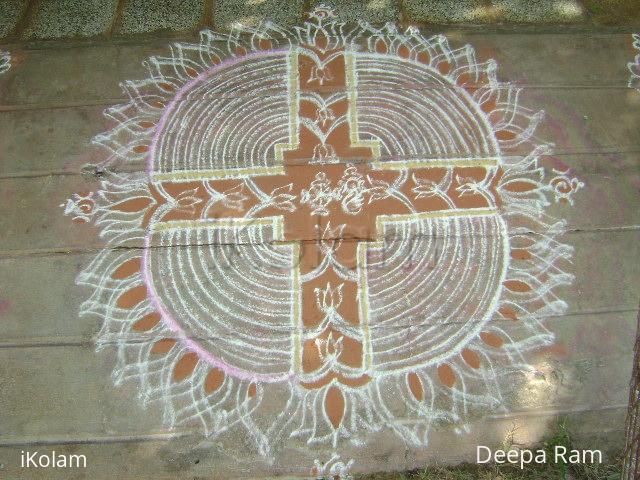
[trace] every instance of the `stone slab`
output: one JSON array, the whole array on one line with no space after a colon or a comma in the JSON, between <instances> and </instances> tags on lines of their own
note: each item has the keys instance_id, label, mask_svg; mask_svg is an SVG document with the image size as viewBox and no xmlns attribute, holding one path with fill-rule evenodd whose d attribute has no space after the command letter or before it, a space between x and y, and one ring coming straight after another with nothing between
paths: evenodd
<instances>
[{"instance_id":1,"label":"stone slab","mask_svg":"<svg viewBox=\"0 0 640 480\"><path fill-rule=\"evenodd\" d=\"M138 44L111 44L73 45L63 48L16 49L11 52L16 60L12 69L0 77L0 109L15 108L46 108L101 103L106 105L126 99L119 85L123 81L145 78L147 73L142 64L150 55L169 55L168 41L157 39ZM574 35L552 34L523 35L518 34L482 34L452 30L448 35L451 47L461 47L467 43L474 46L478 62L494 58L498 63L498 79L511 82L521 87L545 89L550 87L579 88L607 88L622 90L615 94L624 98L628 96L627 87L629 74L626 64L633 59L629 35L615 34ZM535 103L528 103L529 108L537 107ZM523 102L528 99L525 91ZM184 40L193 41L193 36ZM555 68L547 68L552 63Z\"/></svg>"},{"instance_id":2,"label":"stone slab","mask_svg":"<svg viewBox=\"0 0 640 480\"><path fill-rule=\"evenodd\" d=\"M63 344L85 344L93 341L101 323L97 317L78 318L80 305L90 293L88 289L74 284L78 273L90 264L97 252L88 251L83 253L39 255L27 257L0 258L0 318L4 326L0 346ZM596 232L573 232L562 239L574 247L574 259L566 269L576 277L573 285L558 293L569 305L562 321L554 314L543 319L559 326L566 324L576 325L577 317L588 317L590 327L584 331L587 335L597 327L608 340L606 344L579 344L581 338L565 335L562 344L568 356L584 351L607 353L599 349L626 342L627 332L611 326L617 323L617 313L632 319L637 308L637 286L640 282L640 262L635 260L640 256L640 233L633 231L613 231L604 233ZM593 271L602 272L594 277ZM407 319L407 327L412 321Z\"/></svg>"},{"instance_id":3,"label":"stone slab","mask_svg":"<svg viewBox=\"0 0 640 480\"><path fill-rule=\"evenodd\" d=\"M46 175L52 173L77 173L84 164L99 162L103 152L97 152L90 142L93 136L100 132L108 129L109 125L103 114L104 105L65 108L20 110L0 112L0 156L3 160L0 164L0 176L21 175Z\"/></svg>"},{"instance_id":4,"label":"stone slab","mask_svg":"<svg viewBox=\"0 0 640 480\"><path fill-rule=\"evenodd\" d=\"M147 435L164 431L160 405L151 403L146 408L137 399L138 383L132 379L114 388L110 373L115 363L115 349L107 347L96 353L92 345L52 345L19 347L5 347L0 350L2 376L7 381L5 389L0 393L2 403L11 413L5 420L2 444L15 443L42 433L52 438L115 435ZM507 417L520 414L554 410L567 412L623 406L626 400L626 387L632 365L623 359L632 357L633 337L635 315L612 313L604 315L584 315L545 322L565 343L567 351L563 354L541 350L527 358L537 373L528 379L525 387L516 389L504 385L509 411L489 413L475 410L472 419ZM175 428L176 433L200 430L199 423ZM65 391L76 392L74 405L65 400ZM135 411L147 413L144 418L132 417ZM449 426L441 425L439 430L450 430ZM612 330L617 330L603 335L603 330ZM616 371L615 366L625 365ZM48 407L38 409L39 404Z\"/></svg>"},{"instance_id":5,"label":"stone slab","mask_svg":"<svg viewBox=\"0 0 640 480\"><path fill-rule=\"evenodd\" d=\"M629 74L626 63L634 56L630 48L631 36L627 34L605 34L598 32L563 34L544 33L528 34L504 34L492 36L488 40L482 33L460 32L456 35L450 35L450 41L454 41L468 43L476 47L476 56L483 61L491 57L498 62L498 78L503 81L515 82L520 87L541 87L560 86L580 88L590 86L597 87L625 87Z\"/></svg>"},{"instance_id":6,"label":"stone slab","mask_svg":"<svg viewBox=\"0 0 640 480\"><path fill-rule=\"evenodd\" d=\"M7 212L7 216L0 220L1 228L6 228L2 243L3 249L14 247L19 249L19 242L30 236L34 241L29 243L35 248L49 248L55 245L65 250L80 248L85 249L103 245L101 241L96 241L96 231L92 229L82 229L71 232L68 224L59 224L55 219L61 216L68 192L68 187L72 185L81 188L77 191L95 191L99 185L96 180L88 180L80 176L53 175L44 177L0 180L1 208Z\"/></svg>"},{"instance_id":7,"label":"stone slab","mask_svg":"<svg viewBox=\"0 0 640 480\"><path fill-rule=\"evenodd\" d=\"M99 248L105 244L98 237L94 228L85 224L74 224L69 217L64 217L62 206L73 193L96 191L99 186L98 179L93 175L51 175L30 177L0 178L0 229L5 233L0 249L0 255L20 255L30 253L50 253ZM590 162L588 155L577 155L571 158L563 157L562 166L572 167L586 187L575 195L580 208L571 208L563 203L553 204L548 213L553 216L566 219L566 230L601 230L605 232L622 229L636 231L640 222L640 211L632 208L620 208L620 205L634 205L637 200L638 173L633 170L634 156L628 155L619 157L621 164L627 166L620 175L606 176L599 173L583 173L580 162ZM304 239L316 240L305 233ZM604 157L598 156L598 166ZM309 167L299 166L293 168L304 169Z\"/></svg>"},{"instance_id":8,"label":"stone slab","mask_svg":"<svg viewBox=\"0 0 640 480\"><path fill-rule=\"evenodd\" d=\"M73 193L89 192L98 190L98 183L94 176L64 175L0 179L0 194L4 202L0 206L0 227L6 233L0 249L1 255L19 255L23 252L46 253L83 249L93 249L105 245L98 239L94 228L86 225L71 224L71 219L62 214L62 206ZM593 230L614 231L620 229L635 230L640 224L638 209L619 208L619 204L632 204L637 201L637 175L629 173L608 179L596 174L580 174L580 180L586 183L587 187L577 193L577 200L581 208L571 208L561 203L553 204L548 213L567 220L566 230ZM584 215L583 211L590 211L589 217ZM571 166L579 172L579 167Z\"/></svg>"},{"instance_id":9,"label":"stone slab","mask_svg":"<svg viewBox=\"0 0 640 480\"><path fill-rule=\"evenodd\" d=\"M203 478L218 480L228 479L228 471L233 472L234 478L253 479L277 478L281 480L310 479L309 471L314 458L301 458L296 468L284 469L278 464L257 463L245 456L237 457L223 454L215 444L204 442L196 434L170 439L159 435L141 439L119 439L111 437L102 442L54 441L30 445L30 450L49 453L53 450L67 454L81 454L87 457L88 469L48 471L40 469L28 472L33 480L81 480L89 475L93 478L139 478L145 475L164 480ZM552 428L557 422L556 413L549 412L538 415L536 423L527 416L491 420L472 424L469 442L460 442L460 436L450 432L442 432L430 443L430 448L419 450L408 447L400 451L386 448L383 437L372 448L371 460L354 464L353 473L393 471L397 465L413 470L429 463L447 464L458 463L461 457L473 462L476 443L485 443L498 448L513 433L515 442L525 444L535 442L547 428ZM622 445L622 441L612 443L611 438L623 438L625 408L614 408L595 412L577 412L566 416L578 448L602 448L608 454ZM18 478L26 472L20 468L20 456L26 445L16 446L0 446L0 457L9 478ZM349 450L342 452L344 457L348 458ZM294 451L289 455L301 455Z\"/></svg>"},{"instance_id":10,"label":"stone slab","mask_svg":"<svg viewBox=\"0 0 640 480\"><path fill-rule=\"evenodd\" d=\"M15 108L54 108L66 106L101 104L106 107L124 100L124 95L120 86L120 81L140 79L148 75L141 62L153 54L166 54L168 50L165 41L161 46L152 43L139 46L120 45L112 46L77 45L70 48L49 48L22 50L13 52L16 59L13 68L0 77L0 105L5 106L11 105Z\"/></svg>"},{"instance_id":11,"label":"stone slab","mask_svg":"<svg viewBox=\"0 0 640 480\"><path fill-rule=\"evenodd\" d=\"M640 106L640 93L633 90L590 88L571 89L545 88L536 89L530 88L521 93L520 102L524 107L544 111L544 117L536 132L539 143L548 142L553 144L553 153L558 161L579 169L581 174L605 173L606 167L613 162L618 168L625 167L634 171L633 152L640 150L640 118L634 113ZM0 153L5 160L0 166L0 176L44 174L52 172L79 172L85 163L95 163L106 159L107 152L91 146L91 138L114 127L114 122L105 118L101 111L109 105L90 105L86 106L0 111ZM526 144L513 149L515 154L528 155L532 148ZM608 106L606 110L601 109L605 101ZM585 155L585 159L580 160L578 155Z\"/></svg>"},{"instance_id":12,"label":"stone slab","mask_svg":"<svg viewBox=\"0 0 640 480\"><path fill-rule=\"evenodd\" d=\"M553 143L553 153L558 156L581 154L603 154L614 156L629 154L640 149L639 118L635 113L640 104L640 93L630 89L584 88L535 88L529 87L520 92L520 105L535 112L542 111L544 116L536 131L538 142ZM91 99L101 104L38 109L32 108L0 111L0 126L15 127L15 134L10 130L0 131L0 150L7 160L0 168L0 175L33 172L43 173L62 170L73 161L81 169L81 160L90 154L88 146L93 136L115 127L113 120L107 121L101 114L102 110L124 99L117 98L117 84L103 81L91 88L86 94L93 96L100 90L99 86L113 90L114 97L107 103L102 99ZM528 155L532 149L529 143L514 148L514 154ZM51 147L51 155L45 159L41 159L44 146ZM59 91L73 91L73 85L60 85ZM25 139L37 137L37 144L26 143ZM24 122L34 120L33 126L27 129ZM78 99L79 103L90 103L88 99ZM74 129L84 119L81 128ZM608 109L601 109L605 101ZM19 96L29 96L26 91ZM585 174L594 171L587 168Z\"/></svg>"},{"instance_id":13,"label":"stone slab","mask_svg":"<svg viewBox=\"0 0 640 480\"><path fill-rule=\"evenodd\" d=\"M133 379L115 387L111 384L111 371L115 361L115 350L107 348L97 353L88 346L46 346L27 348L4 348L0 350L0 369L5 386L0 393L0 401L4 408L2 445L21 444L40 439L79 439L100 443L111 436L136 439L162 434L182 435L201 431L197 421L171 430L163 427L162 408L158 403L141 404L137 398L138 382ZM629 360L633 343L631 337L625 342L609 343L610 349L604 354L589 354L584 350L574 356L551 360L544 356L530 359L537 373L512 385L503 385L508 411L487 415L486 409L474 407L469 415L469 423L493 418L511 419L527 415L532 423L545 412L571 413L589 410L593 411L623 407L626 400L626 387L631 369ZM564 326L564 335L582 338L592 319L583 317ZM632 315L619 322L610 316L602 318L628 334L635 329ZM224 447L233 447L227 454L237 454L236 434L232 431L232 439L212 439ZM400 440L384 433L388 437L386 447L390 451L401 451L405 448ZM433 437L445 437L454 430L452 426L434 425ZM249 442L240 442L250 448L246 452L248 463L263 463ZM598 341L599 331L595 329L589 333L589 341L594 344ZM476 440L472 435L460 437L463 443ZM287 459L291 474L295 464ZM293 446L297 443L292 439L283 444ZM73 402L69 402L69 392L73 392ZM307 453L299 452L303 459ZM368 456L371 452L359 452Z\"/></svg>"}]
</instances>

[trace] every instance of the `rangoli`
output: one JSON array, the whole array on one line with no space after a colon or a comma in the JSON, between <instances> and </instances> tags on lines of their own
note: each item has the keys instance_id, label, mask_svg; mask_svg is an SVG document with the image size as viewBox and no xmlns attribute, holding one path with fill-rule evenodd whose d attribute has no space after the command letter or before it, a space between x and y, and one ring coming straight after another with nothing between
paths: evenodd
<instances>
[{"instance_id":1,"label":"rangoli","mask_svg":"<svg viewBox=\"0 0 640 480\"><path fill-rule=\"evenodd\" d=\"M92 290L80 313L103 318L97 348L116 347L115 384L137 378L142 402L159 401L168 426L200 424L207 435L219 435L233 428L246 428L261 455L272 456L280 444L295 440L337 448L342 440L365 446L369 433L390 428L409 445L426 445L432 422L452 422L461 433L470 409L505 408L500 386L511 376L528 370L525 353L555 341L542 320L567 308L553 291L573 278L561 269L573 250L557 240L565 224L544 214L552 200L572 201L572 193L583 185L567 172L546 173L540 161L551 152L551 145L534 141L534 133L544 114L519 106L519 89L497 80L495 61L478 62L470 45L453 50L444 36L423 37L414 27L402 32L390 24L379 30L363 22L352 28L337 21L330 9L320 7L302 27L287 30L267 22L256 28L238 27L228 34L201 31L199 44L173 43L169 57L152 57L146 64L150 77L122 84L130 101L105 110L117 126L93 140L109 150L99 191L74 195L63 207L77 222L94 221L107 245L77 279Z\"/></svg>"}]
</instances>

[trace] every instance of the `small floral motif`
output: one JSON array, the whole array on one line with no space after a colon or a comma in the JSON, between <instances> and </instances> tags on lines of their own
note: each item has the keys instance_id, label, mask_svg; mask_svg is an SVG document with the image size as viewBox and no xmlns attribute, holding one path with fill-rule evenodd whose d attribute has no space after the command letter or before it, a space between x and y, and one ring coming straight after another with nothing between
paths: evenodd
<instances>
[{"instance_id":1,"label":"small floral motif","mask_svg":"<svg viewBox=\"0 0 640 480\"><path fill-rule=\"evenodd\" d=\"M195 206L202 203L202 199L198 197L199 188L197 187L193 189L187 190L182 192L174 198L173 198L171 202L175 209L184 212L193 213L195 210Z\"/></svg>"},{"instance_id":2,"label":"small floral motif","mask_svg":"<svg viewBox=\"0 0 640 480\"><path fill-rule=\"evenodd\" d=\"M353 476L350 474L350 470L354 463L353 458L346 463L340 460L340 456L334 453L330 459L326 463L322 464L318 459L316 459L310 473L317 480L352 480Z\"/></svg>"},{"instance_id":3,"label":"small floral motif","mask_svg":"<svg viewBox=\"0 0 640 480\"><path fill-rule=\"evenodd\" d=\"M334 192L331 187L331 183L324 172L318 172L311 184L309 189L303 189L301 193L301 203L310 205L313 209L312 214L326 216L329 214L327 207L334 199Z\"/></svg>"},{"instance_id":4,"label":"small floral motif","mask_svg":"<svg viewBox=\"0 0 640 480\"><path fill-rule=\"evenodd\" d=\"M345 170L341 179L335 191L336 200L341 200L342 209L346 213L353 215L359 214L364 203L364 195L368 190L366 186L364 177L360 174L355 166L349 165Z\"/></svg>"},{"instance_id":5,"label":"small floral motif","mask_svg":"<svg viewBox=\"0 0 640 480\"><path fill-rule=\"evenodd\" d=\"M290 193L292 191L293 185L288 183L287 185L274 189L269 196L269 206L285 211L292 212L296 210L296 208L293 202L296 198L296 196Z\"/></svg>"},{"instance_id":6,"label":"small floral motif","mask_svg":"<svg viewBox=\"0 0 640 480\"><path fill-rule=\"evenodd\" d=\"M460 193L461 196L468 195L474 195L487 190L487 184L486 180L479 182L475 178L469 177L461 177L456 174L456 181L459 187L456 187L456 191Z\"/></svg>"},{"instance_id":7,"label":"small floral motif","mask_svg":"<svg viewBox=\"0 0 640 480\"><path fill-rule=\"evenodd\" d=\"M337 156L334 148L332 145L324 144L319 144L314 147L312 163L335 163L339 160Z\"/></svg>"},{"instance_id":8,"label":"small floral motif","mask_svg":"<svg viewBox=\"0 0 640 480\"><path fill-rule=\"evenodd\" d=\"M317 110L316 114L315 123L323 128L330 124L334 122L336 118L334 111L330 107L322 106Z\"/></svg>"},{"instance_id":9,"label":"small floral motif","mask_svg":"<svg viewBox=\"0 0 640 480\"><path fill-rule=\"evenodd\" d=\"M313 215L329 216L328 206L334 201L340 202L343 211L348 214L353 215L359 214L364 206L367 194L369 196L367 204L389 197L392 189L388 182L363 176L354 165L349 165L345 170L335 189L324 172L318 172L308 188L301 191L301 203L311 205Z\"/></svg>"},{"instance_id":10,"label":"small floral motif","mask_svg":"<svg viewBox=\"0 0 640 480\"><path fill-rule=\"evenodd\" d=\"M487 200L488 204L492 204L492 196L489 191L492 177L490 175L486 175L484 179L479 181L474 178L468 177L461 177L456 174L456 182L458 185L455 190L462 196L469 195L480 195Z\"/></svg>"},{"instance_id":11,"label":"small floral motif","mask_svg":"<svg viewBox=\"0 0 640 480\"><path fill-rule=\"evenodd\" d=\"M307 83L311 83L317 81L321 85L323 85L325 81L329 81L333 80L333 76L330 70L327 66L317 67L319 66L313 66L310 76Z\"/></svg>"},{"instance_id":12,"label":"small floral motif","mask_svg":"<svg viewBox=\"0 0 640 480\"><path fill-rule=\"evenodd\" d=\"M382 200L389 197L391 194L390 192L392 188L388 182L381 180L374 179L369 176L368 175L367 180L371 186L367 191L370 194L368 202L370 204L378 200Z\"/></svg>"},{"instance_id":13,"label":"small floral motif","mask_svg":"<svg viewBox=\"0 0 640 480\"><path fill-rule=\"evenodd\" d=\"M81 223L88 223L91 219L94 213L95 203L94 196L94 192L89 192L87 193L74 193L71 198L64 203L60 204L60 207L64 208L64 214L71 217L73 221Z\"/></svg>"},{"instance_id":14,"label":"small floral motif","mask_svg":"<svg viewBox=\"0 0 640 480\"><path fill-rule=\"evenodd\" d=\"M316 301L320 310L325 313L337 310L340 306L342 302L343 296L342 292L344 283L333 289L328 282L324 289L317 288L314 290L316 297Z\"/></svg>"},{"instance_id":15,"label":"small floral motif","mask_svg":"<svg viewBox=\"0 0 640 480\"><path fill-rule=\"evenodd\" d=\"M333 333L329 333L326 339L316 338L315 343L320 358L326 363L330 365L335 364L335 360L342 354L344 337L334 338Z\"/></svg>"},{"instance_id":16,"label":"small floral motif","mask_svg":"<svg viewBox=\"0 0 640 480\"><path fill-rule=\"evenodd\" d=\"M455 205L449 197L448 192L452 183L452 169L448 169L443 179L439 182L420 178L413 174L412 178L416 186L412 190L416 195L415 199L437 197L443 199L450 207L455 208Z\"/></svg>"},{"instance_id":17,"label":"small floral motif","mask_svg":"<svg viewBox=\"0 0 640 480\"><path fill-rule=\"evenodd\" d=\"M569 176L567 171L560 171L553 168L553 172L556 176L550 180L549 185L553 190L556 202L567 202L571 205L573 205L573 200L572 196L580 189L584 187L584 183L574 177Z\"/></svg>"},{"instance_id":18,"label":"small floral motif","mask_svg":"<svg viewBox=\"0 0 640 480\"><path fill-rule=\"evenodd\" d=\"M207 189L215 201L220 201L226 207L234 210L241 211L244 209L244 202L251 198L244 193L245 189L245 184L239 184L222 192L217 192L207 184L204 185L208 187Z\"/></svg>"}]
</instances>

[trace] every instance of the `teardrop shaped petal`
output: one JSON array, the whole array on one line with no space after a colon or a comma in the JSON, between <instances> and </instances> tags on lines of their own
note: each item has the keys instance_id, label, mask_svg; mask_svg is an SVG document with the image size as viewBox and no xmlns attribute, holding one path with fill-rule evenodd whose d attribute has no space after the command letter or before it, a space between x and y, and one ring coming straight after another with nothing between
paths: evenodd
<instances>
[{"instance_id":1,"label":"teardrop shaped petal","mask_svg":"<svg viewBox=\"0 0 640 480\"><path fill-rule=\"evenodd\" d=\"M217 368L212 368L208 373L204 385L204 390L206 394L210 394L220 388L224 382L225 376L224 372Z\"/></svg>"},{"instance_id":2,"label":"teardrop shaped petal","mask_svg":"<svg viewBox=\"0 0 640 480\"><path fill-rule=\"evenodd\" d=\"M417 401L422 401L424 398L424 391L422 383L416 372L412 372L407 375L407 382L410 390L412 394Z\"/></svg>"},{"instance_id":3,"label":"teardrop shaped petal","mask_svg":"<svg viewBox=\"0 0 640 480\"><path fill-rule=\"evenodd\" d=\"M531 290L531 286L524 282L517 280L506 280L503 284L507 289L513 292L521 292L519 293L527 292Z\"/></svg>"},{"instance_id":4,"label":"teardrop shaped petal","mask_svg":"<svg viewBox=\"0 0 640 480\"><path fill-rule=\"evenodd\" d=\"M155 354L165 354L170 351L172 347L176 344L176 340L167 338L165 338L156 342L151 349L150 353Z\"/></svg>"},{"instance_id":5,"label":"teardrop shaped petal","mask_svg":"<svg viewBox=\"0 0 640 480\"><path fill-rule=\"evenodd\" d=\"M504 343L504 342L500 336L494 333L490 332L481 332L480 337L484 343L492 347L496 348L500 348Z\"/></svg>"},{"instance_id":6,"label":"teardrop shaped petal","mask_svg":"<svg viewBox=\"0 0 640 480\"><path fill-rule=\"evenodd\" d=\"M474 351L470 349L466 348L462 350L461 355L465 362L471 367L475 369L480 368L481 363L479 355Z\"/></svg>"},{"instance_id":7,"label":"teardrop shaped petal","mask_svg":"<svg viewBox=\"0 0 640 480\"><path fill-rule=\"evenodd\" d=\"M151 313L146 315L136 322L132 327L133 330L138 331L146 331L150 330L158 324L161 318L160 314L156 312Z\"/></svg>"},{"instance_id":8,"label":"teardrop shaped petal","mask_svg":"<svg viewBox=\"0 0 640 480\"><path fill-rule=\"evenodd\" d=\"M173 372L173 379L176 381L180 381L186 378L192 374L198 362L198 357L195 352L191 352L186 354L178 361L174 367Z\"/></svg>"},{"instance_id":9,"label":"teardrop shaped petal","mask_svg":"<svg viewBox=\"0 0 640 480\"><path fill-rule=\"evenodd\" d=\"M128 309L132 308L142 302L147 296L147 291L146 286L140 285L128 290L121 294L116 303L117 307L121 308Z\"/></svg>"},{"instance_id":10,"label":"teardrop shaped petal","mask_svg":"<svg viewBox=\"0 0 640 480\"><path fill-rule=\"evenodd\" d=\"M456 381L455 374L452 368L449 365L445 364L439 366L437 370L439 380L447 387L452 388Z\"/></svg>"},{"instance_id":11,"label":"teardrop shaped petal","mask_svg":"<svg viewBox=\"0 0 640 480\"><path fill-rule=\"evenodd\" d=\"M126 261L119 266L112 274L112 278L117 279L124 279L131 276L140 271L141 265L141 257L136 257Z\"/></svg>"},{"instance_id":12,"label":"teardrop shaped petal","mask_svg":"<svg viewBox=\"0 0 640 480\"><path fill-rule=\"evenodd\" d=\"M339 427L344 415L345 407L345 399L339 387L331 386L326 393L324 405L327 416L335 429Z\"/></svg>"}]
</instances>

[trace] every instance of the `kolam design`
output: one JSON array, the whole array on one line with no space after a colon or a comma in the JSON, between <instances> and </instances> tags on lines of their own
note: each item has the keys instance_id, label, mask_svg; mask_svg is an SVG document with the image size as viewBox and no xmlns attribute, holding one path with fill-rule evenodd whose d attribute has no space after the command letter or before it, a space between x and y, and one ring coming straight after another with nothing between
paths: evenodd
<instances>
[{"instance_id":1,"label":"kolam design","mask_svg":"<svg viewBox=\"0 0 640 480\"><path fill-rule=\"evenodd\" d=\"M561 314L567 306L553 291L573 280L564 270L573 250L558 241L565 224L544 213L553 201L572 202L572 194L583 185L566 172L545 172L541 159L551 154L551 145L533 140L544 113L520 107L518 88L497 80L495 61L478 62L470 45L453 50L444 36L423 37L414 27L401 32L390 23L380 30L364 23L351 27L337 21L331 9L317 8L303 26L288 30L267 22L256 28L240 27L227 34L201 31L199 44L173 43L170 56L149 58L147 79L122 83L129 101L105 110L117 126L93 140L108 150L99 191L74 195L63 207L77 222L94 222L107 245L77 278L91 293L80 313L103 318L97 349L116 348L115 384L137 379L142 403L159 403L168 426L200 424L206 435L217 436L237 427L245 429L262 455L272 456L281 444L295 440L336 449L342 440L364 446L370 433L389 428L410 445L425 446L432 422L450 422L462 433L469 411L507 408L500 386L533 369L525 363L526 353L554 343L554 335L543 326L544 317Z\"/></svg>"}]
</instances>

